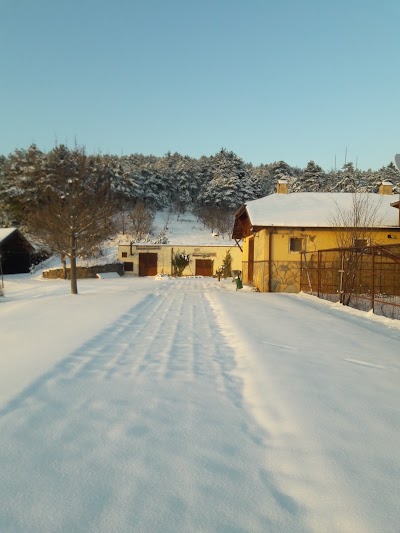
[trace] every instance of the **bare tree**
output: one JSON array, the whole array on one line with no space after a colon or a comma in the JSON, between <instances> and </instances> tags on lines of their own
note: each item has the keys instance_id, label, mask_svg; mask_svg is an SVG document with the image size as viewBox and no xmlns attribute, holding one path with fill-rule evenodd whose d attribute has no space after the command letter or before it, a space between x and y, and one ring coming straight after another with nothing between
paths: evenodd
<instances>
[{"instance_id":1,"label":"bare tree","mask_svg":"<svg viewBox=\"0 0 400 533\"><path fill-rule=\"evenodd\" d=\"M227 235L231 233L234 223L235 217L234 210L230 209L216 209L215 212L215 229L222 235Z\"/></svg>"},{"instance_id":2,"label":"bare tree","mask_svg":"<svg viewBox=\"0 0 400 533\"><path fill-rule=\"evenodd\" d=\"M132 210L129 214L130 224L130 231L133 235L135 240L138 241L142 240L146 235L151 233L152 231L155 214L153 210L142 201L138 201Z\"/></svg>"},{"instance_id":3,"label":"bare tree","mask_svg":"<svg viewBox=\"0 0 400 533\"><path fill-rule=\"evenodd\" d=\"M229 234L233 226L234 220L234 210L227 208L218 207L208 204L197 208L194 212L200 222L202 222L204 226L210 228L211 232L218 231L221 235Z\"/></svg>"},{"instance_id":4,"label":"bare tree","mask_svg":"<svg viewBox=\"0 0 400 533\"><path fill-rule=\"evenodd\" d=\"M71 294L78 294L77 281L76 262L78 257L87 257L97 252L101 243L115 232L113 223L114 207L105 184L101 184L100 176L96 172L96 162L94 158L88 157L83 149L70 150L61 145L48 154L46 165L46 172L38 184L40 195L39 206L28 215L28 221L30 229L40 243L47 246L54 252L70 259Z\"/></svg>"},{"instance_id":5,"label":"bare tree","mask_svg":"<svg viewBox=\"0 0 400 533\"><path fill-rule=\"evenodd\" d=\"M380 208L382 201L380 197L377 202L372 199L373 197L366 193L352 193L352 199L351 206L345 210L336 202L336 209L331 218L331 224L336 230L336 235L337 247L342 249L339 268L340 278L340 302L348 306L356 289L356 281L362 259L362 250L369 246L375 244L375 239L374 228L379 227L382 221L380 213Z\"/></svg>"}]
</instances>

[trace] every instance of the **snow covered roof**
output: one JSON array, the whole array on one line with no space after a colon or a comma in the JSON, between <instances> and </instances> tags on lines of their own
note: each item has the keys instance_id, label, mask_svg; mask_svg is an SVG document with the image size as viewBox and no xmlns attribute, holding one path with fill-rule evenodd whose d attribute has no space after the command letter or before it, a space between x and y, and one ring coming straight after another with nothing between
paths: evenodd
<instances>
[{"instance_id":1,"label":"snow covered roof","mask_svg":"<svg viewBox=\"0 0 400 533\"><path fill-rule=\"evenodd\" d=\"M302 226L311 227L327 227L332 226L332 219L339 208L341 212L351 211L353 207L354 197L353 193L311 193L302 192L286 194L275 194L252 201L246 202L246 207L252 226L273 226L296 227ZM376 226L383 227L398 226L398 211L392 207L391 203L398 196L372 193L357 193L356 197L365 199L370 207L377 210L376 218L379 222Z\"/></svg>"},{"instance_id":2,"label":"snow covered roof","mask_svg":"<svg viewBox=\"0 0 400 533\"><path fill-rule=\"evenodd\" d=\"M0 228L0 243L4 241L7 238L15 231L16 231L16 228Z\"/></svg>"}]
</instances>

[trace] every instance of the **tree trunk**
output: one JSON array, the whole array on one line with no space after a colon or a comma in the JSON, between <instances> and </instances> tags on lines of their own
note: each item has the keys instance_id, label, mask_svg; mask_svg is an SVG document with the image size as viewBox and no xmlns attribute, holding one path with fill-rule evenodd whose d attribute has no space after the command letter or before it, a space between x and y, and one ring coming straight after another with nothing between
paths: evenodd
<instances>
[{"instance_id":1,"label":"tree trunk","mask_svg":"<svg viewBox=\"0 0 400 533\"><path fill-rule=\"evenodd\" d=\"M66 258L65 254L62 254L61 257L62 266L63 274L63 279L66 280L67 278L67 271L66 262Z\"/></svg>"},{"instance_id":2,"label":"tree trunk","mask_svg":"<svg viewBox=\"0 0 400 533\"><path fill-rule=\"evenodd\" d=\"M71 290L71 294L78 294L77 282L76 261L76 238L74 234L71 234L70 239L70 270Z\"/></svg>"}]
</instances>

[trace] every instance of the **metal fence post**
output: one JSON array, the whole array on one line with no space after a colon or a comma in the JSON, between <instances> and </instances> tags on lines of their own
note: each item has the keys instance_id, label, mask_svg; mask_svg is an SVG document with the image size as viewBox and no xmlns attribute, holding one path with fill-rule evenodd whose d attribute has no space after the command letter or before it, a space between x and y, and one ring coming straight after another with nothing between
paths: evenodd
<instances>
[{"instance_id":1,"label":"metal fence post","mask_svg":"<svg viewBox=\"0 0 400 533\"><path fill-rule=\"evenodd\" d=\"M371 298L371 308L374 314L375 292L375 250L373 246L372 249L372 269Z\"/></svg>"},{"instance_id":2,"label":"metal fence post","mask_svg":"<svg viewBox=\"0 0 400 533\"><path fill-rule=\"evenodd\" d=\"M317 285L318 285L317 289L318 293L318 297L320 297L321 289L321 274L320 270L321 262L321 253L322 252L318 251L317 268L317 277L318 281Z\"/></svg>"}]
</instances>

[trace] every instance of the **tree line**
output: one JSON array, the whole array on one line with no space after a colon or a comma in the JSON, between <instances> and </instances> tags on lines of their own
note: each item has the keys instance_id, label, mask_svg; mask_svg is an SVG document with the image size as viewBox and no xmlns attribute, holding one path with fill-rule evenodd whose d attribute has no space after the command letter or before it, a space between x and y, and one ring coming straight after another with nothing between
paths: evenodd
<instances>
[{"instance_id":1,"label":"tree line","mask_svg":"<svg viewBox=\"0 0 400 533\"><path fill-rule=\"evenodd\" d=\"M103 240L116 233L124 231L125 218L117 215L128 212L133 226L143 224L143 217L151 220L149 213L165 208L178 214L191 211L207 226L222 233L230 233L234 211L243 203L274 193L278 179L287 179L290 192L333 192L376 191L382 180L392 180L395 192L400 192L400 175L392 163L376 171L355 169L351 162L338 171L326 172L312 160L304 169L292 167L283 161L257 166L245 162L233 152L222 149L213 156L196 158L169 153L162 157L135 154L124 156L89 154L81 147L69 148L62 144L45 153L34 144L25 149L18 149L7 156L0 156L0 226L15 226L24 228L53 253L59 253L62 258L69 257L71 268L71 291L76 294L76 258L92 255Z\"/></svg>"},{"instance_id":2,"label":"tree line","mask_svg":"<svg viewBox=\"0 0 400 533\"><path fill-rule=\"evenodd\" d=\"M363 171L356 168L350 161L339 170L326 172L312 160L304 168L292 167L283 161L257 166L245 162L233 152L222 149L213 156L196 158L169 153L162 157L134 154L125 156L105 155L86 155L91 164L90 173L96 175L96 183L92 191L94 195L98 195L98 186L102 187L120 210L127 208L140 201L154 209L169 208L175 212L195 211L208 206L224 210L235 210L246 201L256 199L274 193L278 179L287 179L290 192L375 192L383 178L392 181L396 192L400 192L400 174L392 163L376 171L371 170ZM7 156L0 156L0 192L2 213L0 223L4 225L7 221L17 225L24 222L26 210L30 205L34 206L41 189L41 181L53 179L51 166L66 153L75 154L82 149L69 149L61 144L46 154L33 145L26 149L19 149Z\"/></svg>"}]
</instances>

